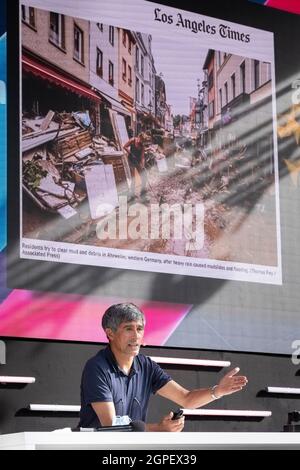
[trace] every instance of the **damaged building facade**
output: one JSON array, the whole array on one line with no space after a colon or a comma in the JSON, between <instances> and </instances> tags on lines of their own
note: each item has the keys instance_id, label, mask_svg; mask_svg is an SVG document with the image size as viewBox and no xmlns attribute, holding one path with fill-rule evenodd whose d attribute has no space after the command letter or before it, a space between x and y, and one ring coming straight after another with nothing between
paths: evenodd
<instances>
[{"instance_id":1,"label":"damaged building facade","mask_svg":"<svg viewBox=\"0 0 300 470\"><path fill-rule=\"evenodd\" d=\"M104 214L96 214L96 203L105 201L112 206L118 206L118 195L125 193L130 185L130 171L123 147L129 138L141 131L149 130L164 123L163 111L166 107L164 102L159 111L159 119L156 118L156 72L151 49L151 36L104 24L89 21L22 5L22 141L24 206L25 216L23 222L24 235L34 236L35 225L32 221L26 225L26 210L32 211L32 204L42 210L62 216L66 221L75 220L78 226L87 217L78 209L86 199L89 214L93 220ZM95 185L96 181L101 182L96 190Z\"/></svg>"},{"instance_id":2,"label":"damaged building facade","mask_svg":"<svg viewBox=\"0 0 300 470\"><path fill-rule=\"evenodd\" d=\"M138 133L143 130L148 130L153 128L159 124L155 117L156 112L155 99L155 79L156 71L151 46L151 35L149 35L137 32L134 35L136 39L135 60L136 83L135 86L135 96L137 116L137 125L136 129Z\"/></svg>"},{"instance_id":3,"label":"damaged building facade","mask_svg":"<svg viewBox=\"0 0 300 470\"><path fill-rule=\"evenodd\" d=\"M216 148L224 146L231 140L241 139L247 146L253 142L253 135L248 133L249 129L256 130L261 126L258 120L260 115L272 114L271 109L272 88L271 83L271 65L264 62L210 49L207 54L203 68L207 78L206 86L207 90L206 94L208 114L207 126L211 144ZM272 127L265 134L266 139L272 138Z\"/></svg>"},{"instance_id":4,"label":"damaged building facade","mask_svg":"<svg viewBox=\"0 0 300 470\"><path fill-rule=\"evenodd\" d=\"M233 154L237 154L236 167L247 165L247 178L243 179L256 181L258 175L264 186L266 177L270 182L274 179L273 138L272 121L267 117L272 115L272 100L271 67L269 63L209 49L204 64L203 69L207 77L206 88L206 104L208 111L208 122L204 124L207 129L207 153L211 155L212 160L218 165L218 159L224 167L228 166L228 174L235 169L233 164L227 157Z\"/></svg>"}]
</instances>

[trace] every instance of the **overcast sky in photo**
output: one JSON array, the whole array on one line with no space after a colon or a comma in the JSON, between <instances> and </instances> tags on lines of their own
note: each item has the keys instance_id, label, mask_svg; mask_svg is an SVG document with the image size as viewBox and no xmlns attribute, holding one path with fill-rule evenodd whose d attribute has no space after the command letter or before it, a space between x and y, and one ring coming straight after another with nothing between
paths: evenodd
<instances>
[{"instance_id":1,"label":"overcast sky in photo","mask_svg":"<svg viewBox=\"0 0 300 470\"><path fill-rule=\"evenodd\" d=\"M180 114L184 114L188 115L190 111L190 97L197 97L198 92L197 83L199 77L201 85L204 78L203 71L203 66L208 50L207 48L195 47L195 41L191 41L181 39L180 41L172 40L168 41L152 36L152 51L157 75L162 73L166 88L166 92L167 104L172 106L171 111L173 115Z\"/></svg>"}]
</instances>

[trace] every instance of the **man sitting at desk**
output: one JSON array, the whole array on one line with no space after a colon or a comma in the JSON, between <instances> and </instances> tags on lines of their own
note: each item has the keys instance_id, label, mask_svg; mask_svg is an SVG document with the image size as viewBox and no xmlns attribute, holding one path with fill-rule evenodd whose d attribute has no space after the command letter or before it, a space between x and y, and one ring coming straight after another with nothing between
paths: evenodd
<instances>
[{"instance_id":1,"label":"man sitting at desk","mask_svg":"<svg viewBox=\"0 0 300 470\"><path fill-rule=\"evenodd\" d=\"M102 319L102 325L110 344L100 351L86 363L82 376L81 389L81 406L79 427L90 427L111 426L116 416L128 416L134 421L139 420L146 421L148 405L151 394L157 393L161 396L173 401L183 408L198 408L210 402L243 389L247 382L247 377L236 375L240 369L235 368L224 376L218 384L211 388L203 388L190 391L178 384L153 361L148 357L139 353L143 340L145 324L145 317L141 310L131 302L113 305L106 310ZM171 412L158 423L146 424L146 431L156 431L181 432L184 426L184 417L172 421L173 413Z\"/></svg>"}]
</instances>

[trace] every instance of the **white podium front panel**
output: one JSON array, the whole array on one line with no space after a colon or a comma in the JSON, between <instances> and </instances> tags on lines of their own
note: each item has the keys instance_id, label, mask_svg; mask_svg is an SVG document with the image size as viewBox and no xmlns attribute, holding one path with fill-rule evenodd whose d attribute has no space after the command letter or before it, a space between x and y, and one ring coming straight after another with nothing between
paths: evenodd
<instances>
[{"instance_id":1,"label":"white podium front panel","mask_svg":"<svg viewBox=\"0 0 300 470\"><path fill-rule=\"evenodd\" d=\"M69 432L55 431L53 432L29 432L10 434L0 436L0 450L25 450L90 450L168 450L173 449L184 450L219 449L300 449L300 433L219 433L215 432L167 433L153 433L147 432L143 433L109 432Z\"/></svg>"}]
</instances>

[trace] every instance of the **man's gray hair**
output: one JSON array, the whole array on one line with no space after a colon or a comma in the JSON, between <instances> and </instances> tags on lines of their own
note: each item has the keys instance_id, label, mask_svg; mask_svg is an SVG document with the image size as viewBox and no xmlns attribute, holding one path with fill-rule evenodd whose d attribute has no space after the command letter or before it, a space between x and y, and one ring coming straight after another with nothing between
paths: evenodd
<instances>
[{"instance_id":1,"label":"man's gray hair","mask_svg":"<svg viewBox=\"0 0 300 470\"><path fill-rule=\"evenodd\" d=\"M144 327L146 322L145 317L143 313L137 306L132 303L121 303L119 304L115 304L109 307L105 312L102 318L102 327L105 331L108 328L115 332L117 330L121 323L125 322L140 321Z\"/></svg>"}]
</instances>

